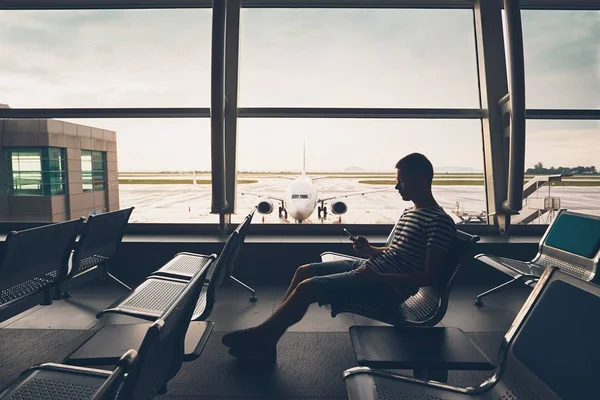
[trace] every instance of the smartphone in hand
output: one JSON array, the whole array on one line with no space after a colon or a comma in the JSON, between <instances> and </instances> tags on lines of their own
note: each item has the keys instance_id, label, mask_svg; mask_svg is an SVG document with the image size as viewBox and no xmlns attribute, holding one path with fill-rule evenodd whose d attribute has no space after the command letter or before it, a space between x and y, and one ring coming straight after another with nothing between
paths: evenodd
<instances>
[{"instance_id":1,"label":"smartphone in hand","mask_svg":"<svg viewBox=\"0 0 600 400\"><path fill-rule=\"evenodd\" d=\"M355 242L358 240L358 236L352 235L347 229L343 228L343 231L348 235L349 239Z\"/></svg>"}]
</instances>

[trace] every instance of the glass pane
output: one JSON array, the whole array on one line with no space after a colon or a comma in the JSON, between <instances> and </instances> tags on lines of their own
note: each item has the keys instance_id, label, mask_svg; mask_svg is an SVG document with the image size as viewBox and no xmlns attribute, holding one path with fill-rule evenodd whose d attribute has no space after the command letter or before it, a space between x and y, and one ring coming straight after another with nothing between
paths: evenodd
<instances>
[{"instance_id":1,"label":"glass pane","mask_svg":"<svg viewBox=\"0 0 600 400\"><path fill-rule=\"evenodd\" d=\"M242 9L240 40L240 107L274 106L345 107L464 107L479 108L479 102L474 38L473 15L471 10L372 9L265 9Z\"/></svg>"},{"instance_id":2,"label":"glass pane","mask_svg":"<svg viewBox=\"0 0 600 400\"><path fill-rule=\"evenodd\" d=\"M39 150L11 150L10 153L12 169L13 172L20 171L41 171L41 158Z\"/></svg>"},{"instance_id":3,"label":"glass pane","mask_svg":"<svg viewBox=\"0 0 600 400\"><path fill-rule=\"evenodd\" d=\"M326 203L328 214L324 220L318 219L318 211L315 206L305 223L340 223L358 223L362 224L395 223L403 210L413 204L403 200L395 190L395 164L402 157L413 152L424 153L431 161L435 170L433 192L438 202L458 222L465 212L478 215L486 211L483 166L481 123L477 120L402 120L282 119L240 119L239 124L238 160L238 180L248 184L238 184L237 213L232 219L239 222L260 200L256 194L281 198L310 194L305 191L285 194L293 179L299 176L303 165L303 143L306 147L306 169L311 178L321 178L314 181L315 199L320 199L382 189L386 191L339 199L347 205L347 213L334 216L331 200ZM288 212L288 219L278 217L279 200L272 200L273 212L264 216L265 223L294 223L296 218ZM263 217L257 213L255 221L261 221ZM246 191L253 195L241 195ZM304 200L298 196L295 201Z\"/></svg>"},{"instance_id":4,"label":"glass pane","mask_svg":"<svg viewBox=\"0 0 600 400\"><path fill-rule=\"evenodd\" d=\"M600 178L598 160L598 149L600 149L600 121L552 121L530 120L527 124L526 161L526 187L528 182L536 189L524 201L524 209L516 219L516 221L545 224L551 222L555 214L553 210L564 208L585 213L600 215ZM566 174L573 176L564 177L558 182L548 183L548 176Z\"/></svg>"},{"instance_id":5,"label":"glass pane","mask_svg":"<svg viewBox=\"0 0 600 400\"><path fill-rule=\"evenodd\" d=\"M113 167L118 168L119 184L119 208L136 207L129 222L160 223L218 223L218 215L210 214L211 198L210 119L69 119L74 123L115 131L117 138L117 163L108 158L110 151L106 155L99 171L92 160L103 152L82 152L82 159L86 156L86 165L83 176L83 189L90 191L107 189L101 181L109 178Z\"/></svg>"},{"instance_id":6,"label":"glass pane","mask_svg":"<svg viewBox=\"0 0 600 400\"><path fill-rule=\"evenodd\" d=\"M82 170L84 173L91 172L92 170L92 156L90 151L81 150L81 156Z\"/></svg>"},{"instance_id":7,"label":"glass pane","mask_svg":"<svg viewBox=\"0 0 600 400\"><path fill-rule=\"evenodd\" d=\"M526 82L526 102L528 108L600 108L600 11L552 11L526 10L522 12Z\"/></svg>"},{"instance_id":8,"label":"glass pane","mask_svg":"<svg viewBox=\"0 0 600 400\"><path fill-rule=\"evenodd\" d=\"M1 101L15 107L175 107L208 106L210 98L211 9L162 9L158 10L115 10L1 11L0 16L0 59L11 61L0 63L0 85Z\"/></svg>"}]
</instances>

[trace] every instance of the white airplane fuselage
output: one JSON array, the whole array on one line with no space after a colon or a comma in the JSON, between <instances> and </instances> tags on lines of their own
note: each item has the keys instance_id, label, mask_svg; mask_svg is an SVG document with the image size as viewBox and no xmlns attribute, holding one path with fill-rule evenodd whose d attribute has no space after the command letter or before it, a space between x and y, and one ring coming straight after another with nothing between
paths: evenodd
<instances>
[{"instance_id":1,"label":"white airplane fuselage","mask_svg":"<svg viewBox=\"0 0 600 400\"><path fill-rule=\"evenodd\" d=\"M312 215L316 208L318 198L316 189L313 185L311 178L305 175L294 180L287 188L284 195L284 204L286 209L291 217L300 222L308 219Z\"/></svg>"}]
</instances>

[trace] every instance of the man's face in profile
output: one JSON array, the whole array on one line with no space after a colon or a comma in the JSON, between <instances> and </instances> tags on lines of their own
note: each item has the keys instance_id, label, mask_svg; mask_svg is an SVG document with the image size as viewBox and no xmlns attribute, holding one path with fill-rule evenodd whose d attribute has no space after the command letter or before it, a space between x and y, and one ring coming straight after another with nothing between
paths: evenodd
<instances>
[{"instance_id":1,"label":"man's face in profile","mask_svg":"<svg viewBox=\"0 0 600 400\"><path fill-rule=\"evenodd\" d=\"M400 169L397 169L397 177L396 175L397 183L395 188L399 193L404 201L410 201L411 197L412 183L410 177Z\"/></svg>"}]
</instances>

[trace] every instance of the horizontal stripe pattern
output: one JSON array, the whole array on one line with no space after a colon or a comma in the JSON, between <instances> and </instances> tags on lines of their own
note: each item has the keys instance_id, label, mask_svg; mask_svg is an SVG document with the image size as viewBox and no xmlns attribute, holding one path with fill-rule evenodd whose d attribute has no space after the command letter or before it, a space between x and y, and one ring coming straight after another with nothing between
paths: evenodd
<instances>
[{"instance_id":1,"label":"horizontal stripe pattern","mask_svg":"<svg viewBox=\"0 0 600 400\"><path fill-rule=\"evenodd\" d=\"M401 274L423 272L427 247L435 247L445 250L449 250L456 233L456 227L451 217L439 206L418 209L409 208L404 211L396 226L394 237L389 247L382 254L367 261L368 266L381 273ZM418 291L418 287L404 287L397 290L399 294L409 297Z\"/></svg>"}]
</instances>

